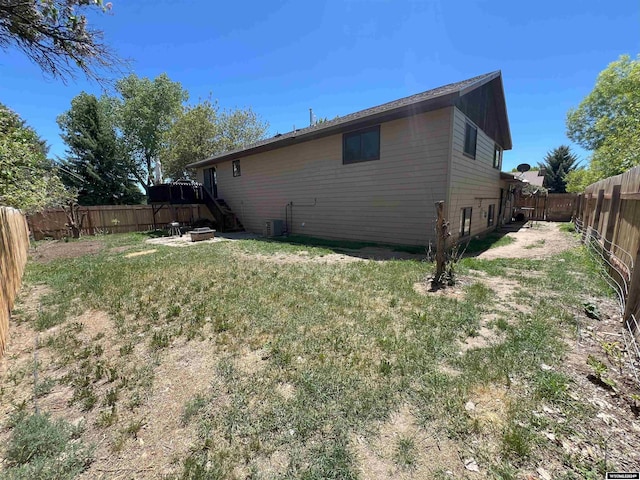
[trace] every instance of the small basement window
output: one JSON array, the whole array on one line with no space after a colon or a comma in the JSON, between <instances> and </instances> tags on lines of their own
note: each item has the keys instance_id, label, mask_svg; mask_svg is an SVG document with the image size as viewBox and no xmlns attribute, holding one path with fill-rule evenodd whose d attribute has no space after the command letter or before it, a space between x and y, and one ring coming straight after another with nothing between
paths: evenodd
<instances>
[{"instance_id":1,"label":"small basement window","mask_svg":"<svg viewBox=\"0 0 640 480\"><path fill-rule=\"evenodd\" d=\"M491 204L488 209L488 213L487 226L490 227L494 225L495 209L495 204Z\"/></svg>"},{"instance_id":2,"label":"small basement window","mask_svg":"<svg viewBox=\"0 0 640 480\"><path fill-rule=\"evenodd\" d=\"M233 160L232 163L233 177L237 177L241 176L240 161L241 160Z\"/></svg>"},{"instance_id":3,"label":"small basement window","mask_svg":"<svg viewBox=\"0 0 640 480\"><path fill-rule=\"evenodd\" d=\"M461 210L460 231L460 237L470 236L471 221L472 213L472 207L468 207Z\"/></svg>"},{"instance_id":4,"label":"small basement window","mask_svg":"<svg viewBox=\"0 0 640 480\"><path fill-rule=\"evenodd\" d=\"M367 161L378 160L380 157L380 126L378 126L343 134L343 164L347 164Z\"/></svg>"},{"instance_id":5,"label":"small basement window","mask_svg":"<svg viewBox=\"0 0 640 480\"><path fill-rule=\"evenodd\" d=\"M464 150L464 154L471 157L475 159L476 155L477 131L477 127L476 127L469 123L466 123L465 136Z\"/></svg>"},{"instance_id":6,"label":"small basement window","mask_svg":"<svg viewBox=\"0 0 640 480\"><path fill-rule=\"evenodd\" d=\"M502 155L503 151L501 147L497 145L495 145L494 150L494 154L493 167L497 169L501 168L502 159Z\"/></svg>"}]
</instances>

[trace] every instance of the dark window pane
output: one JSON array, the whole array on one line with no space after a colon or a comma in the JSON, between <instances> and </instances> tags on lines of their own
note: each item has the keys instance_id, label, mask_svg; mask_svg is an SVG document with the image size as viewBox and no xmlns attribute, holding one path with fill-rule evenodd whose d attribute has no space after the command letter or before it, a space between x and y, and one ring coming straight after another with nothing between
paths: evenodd
<instances>
[{"instance_id":1,"label":"dark window pane","mask_svg":"<svg viewBox=\"0 0 640 480\"><path fill-rule=\"evenodd\" d=\"M468 123L466 124L465 137L464 152L471 157L475 158L476 152L477 128Z\"/></svg>"},{"instance_id":2,"label":"dark window pane","mask_svg":"<svg viewBox=\"0 0 640 480\"><path fill-rule=\"evenodd\" d=\"M361 157L361 140L359 134L353 134L345 136L344 144L344 162L354 161L358 161Z\"/></svg>"},{"instance_id":3,"label":"dark window pane","mask_svg":"<svg viewBox=\"0 0 640 480\"><path fill-rule=\"evenodd\" d=\"M236 177L240 176L241 174L240 165L240 161L238 160L236 160L232 162L232 166L233 176Z\"/></svg>"},{"instance_id":4,"label":"dark window pane","mask_svg":"<svg viewBox=\"0 0 640 480\"><path fill-rule=\"evenodd\" d=\"M461 217L460 228L461 236L465 236L470 235L472 208L468 207L461 210Z\"/></svg>"},{"instance_id":5,"label":"dark window pane","mask_svg":"<svg viewBox=\"0 0 640 480\"><path fill-rule=\"evenodd\" d=\"M365 132L361 134L361 140L362 150L361 155L362 160L371 160L378 159L380 156L379 130L376 129L375 131L371 131Z\"/></svg>"}]
</instances>

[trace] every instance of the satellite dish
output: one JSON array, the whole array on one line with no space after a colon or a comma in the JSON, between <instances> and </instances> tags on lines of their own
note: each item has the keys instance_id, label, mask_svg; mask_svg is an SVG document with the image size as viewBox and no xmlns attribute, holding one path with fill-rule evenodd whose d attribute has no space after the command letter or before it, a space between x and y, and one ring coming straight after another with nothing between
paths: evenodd
<instances>
[{"instance_id":1,"label":"satellite dish","mask_svg":"<svg viewBox=\"0 0 640 480\"><path fill-rule=\"evenodd\" d=\"M517 171L521 173L523 173L528 171L532 168L531 167L529 164L523 163L524 164L519 164L517 167Z\"/></svg>"}]
</instances>

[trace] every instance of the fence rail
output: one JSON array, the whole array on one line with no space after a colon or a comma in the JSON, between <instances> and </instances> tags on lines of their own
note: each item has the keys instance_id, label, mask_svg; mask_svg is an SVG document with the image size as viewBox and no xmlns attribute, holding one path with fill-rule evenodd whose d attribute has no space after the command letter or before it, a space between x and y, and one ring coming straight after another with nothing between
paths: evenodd
<instances>
[{"instance_id":1,"label":"fence rail","mask_svg":"<svg viewBox=\"0 0 640 480\"><path fill-rule=\"evenodd\" d=\"M0 358L4 352L9 329L9 317L15 301L15 297L20 287L28 252L29 240L27 226L25 218L20 211L7 207L0 207L0 338Z\"/></svg>"},{"instance_id":2,"label":"fence rail","mask_svg":"<svg viewBox=\"0 0 640 480\"><path fill-rule=\"evenodd\" d=\"M623 174L608 178L588 186L578 200L578 205L574 216L577 230L581 233L582 240L592 255L597 256L604 266L604 277L617 294L625 328L623 334L632 369L639 382L638 369L640 365L640 297L640 214L640 167L636 167Z\"/></svg>"},{"instance_id":3,"label":"fence rail","mask_svg":"<svg viewBox=\"0 0 640 480\"><path fill-rule=\"evenodd\" d=\"M560 221L570 221L574 212L578 196L578 194L571 194L551 193L545 196L537 196L539 195L526 196L518 193L514 205L516 211L523 208L529 210L529 214L524 216L533 220Z\"/></svg>"},{"instance_id":4,"label":"fence rail","mask_svg":"<svg viewBox=\"0 0 640 480\"><path fill-rule=\"evenodd\" d=\"M97 233L122 233L151 230L154 226L163 227L170 222L176 221L182 224L190 224L199 218L214 219L204 204L188 204L186 205L174 205L164 206L158 210L159 206L155 206L156 213L154 222L153 205L133 205L95 206L81 207L79 212L83 219L82 235L93 235ZM69 235L66 215L63 209L51 209L27 217L29 228L37 241L48 237L59 239Z\"/></svg>"}]
</instances>

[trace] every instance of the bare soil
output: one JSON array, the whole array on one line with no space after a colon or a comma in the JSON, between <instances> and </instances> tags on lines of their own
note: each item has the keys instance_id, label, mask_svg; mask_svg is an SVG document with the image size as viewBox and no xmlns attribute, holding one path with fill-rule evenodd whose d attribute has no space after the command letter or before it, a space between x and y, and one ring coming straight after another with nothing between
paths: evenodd
<instances>
[{"instance_id":1,"label":"bare soil","mask_svg":"<svg viewBox=\"0 0 640 480\"><path fill-rule=\"evenodd\" d=\"M508 245L492 248L481 253L476 257L482 259L513 258L543 258L552 256L574 247L580 243L577 239L563 232L559 229L560 223L550 222L530 222L523 226L507 233L506 236L512 238L514 241Z\"/></svg>"},{"instance_id":2,"label":"bare soil","mask_svg":"<svg viewBox=\"0 0 640 480\"><path fill-rule=\"evenodd\" d=\"M104 243L98 240L82 241L64 241L54 240L40 243L36 246L31 248L29 253L32 260L41 263L47 263L59 259L72 258L99 253L104 247Z\"/></svg>"}]
</instances>

